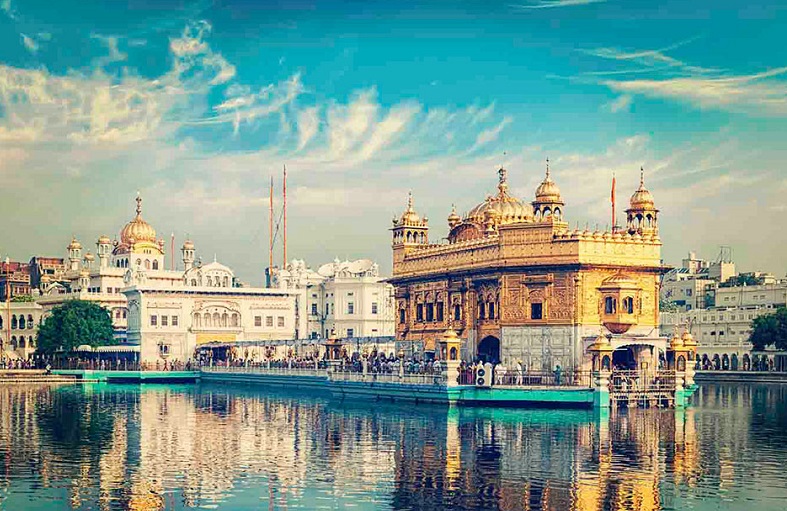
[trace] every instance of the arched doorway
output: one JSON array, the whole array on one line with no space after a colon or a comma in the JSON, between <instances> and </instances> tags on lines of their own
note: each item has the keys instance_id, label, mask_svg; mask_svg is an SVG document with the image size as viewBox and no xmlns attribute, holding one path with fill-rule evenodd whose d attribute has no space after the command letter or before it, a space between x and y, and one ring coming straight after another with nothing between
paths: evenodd
<instances>
[{"instance_id":1,"label":"arched doorway","mask_svg":"<svg viewBox=\"0 0 787 511\"><path fill-rule=\"evenodd\" d=\"M637 369L637 363L633 351L629 346L616 349L613 353L613 359L612 357L613 368L619 370L633 370Z\"/></svg>"},{"instance_id":2,"label":"arched doorway","mask_svg":"<svg viewBox=\"0 0 787 511\"><path fill-rule=\"evenodd\" d=\"M499 339L493 336L486 336L479 344L477 354L478 358L485 362L496 363L500 361L500 343Z\"/></svg>"}]
</instances>

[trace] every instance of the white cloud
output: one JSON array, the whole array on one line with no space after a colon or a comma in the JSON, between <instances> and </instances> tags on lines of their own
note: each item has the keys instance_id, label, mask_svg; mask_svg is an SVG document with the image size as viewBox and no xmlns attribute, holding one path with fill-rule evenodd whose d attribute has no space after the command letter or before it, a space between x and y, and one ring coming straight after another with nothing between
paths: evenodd
<instances>
[{"instance_id":1,"label":"white cloud","mask_svg":"<svg viewBox=\"0 0 787 511\"><path fill-rule=\"evenodd\" d=\"M24 34L20 34L24 46L33 54L37 53L39 49L39 45L33 38L28 36Z\"/></svg>"},{"instance_id":2,"label":"white cloud","mask_svg":"<svg viewBox=\"0 0 787 511\"><path fill-rule=\"evenodd\" d=\"M297 124L299 137L297 149L300 151L311 141L318 132L320 123L319 107L314 107L306 108L298 114Z\"/></svg>"},{"instance_id":3,"label":"white cloud","mask_svg":"<svg viewBox=\"0 0 787 511\"><path fill-rule=\"evenodd\" d=\"M511 117L505 117L499 124L489 129L481 131L477 136L474 144L470 151L472 152L485 145L498 139L499 135L505 127L511 123L512 119Z\"/></svg>"},{"instance_id":4,"label":"white cloud","mask_svg":"<svg viewBox=\"0 0 787 511\"><path fill-rule=\"evenodd\" d=\"M607 109L612 113L617 113L627 111L629 111L632 101L632 96L625 94L620 96L613 101L606 104L603 106Z\"/></svg>"},{"instance_id":5,"label":"white cloud","mask_svg":"<svg viewBox=\"0 0 787 511\"><path fill-rule=\"evenodd\" d=\"M624 80L610 80L601 82L614 91L627 94L640 94L648 97L672 99L688 103L702 109L718 109L766 115L787 115L787 83L778 77L787 73L787 66L751 75L743 75L710 77L696 76L683 78Z\"/></svg>"},{"instance_id":6,"label":"white cloud","mask_svg":"<svg viewBox=\"0 0 787 511\"><path fill-rule=\"evenodd\" d=\"M513 5L511 7L518 9L542 9L566 7L578 6L606 2L606 0L535 0L530 3Z\"/></svg>"}]
</instances>

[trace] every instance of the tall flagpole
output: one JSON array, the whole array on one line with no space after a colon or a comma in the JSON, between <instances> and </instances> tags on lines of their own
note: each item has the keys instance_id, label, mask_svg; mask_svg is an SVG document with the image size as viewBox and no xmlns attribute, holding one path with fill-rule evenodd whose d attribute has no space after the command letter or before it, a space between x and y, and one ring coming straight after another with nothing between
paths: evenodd
<instances>
[{"instance_id":1,"label":"tall flagpole","mask_svg":"<svg viewBox=\"0 0 787 511\"><path fill-rule=\"evenodd\" d=\"M11 334L11 322L10 299L10 294L9 281L10 277L9 272L9 265L10 261L7 256L5 259L5 284L6 306L6 321L7 335L0 346L0 360L4 361L6 357L5 350L6 342L10 342Z\"/></svg>"},{"instance_id":2,"label":"tall flagpole","mask_svg":"<svg viewBox=\"0 0 787 511\"><path fill-rule=\"evenodd\" d=\"M175 250L175 237L174 233L175 232L171 233L171 258L170 256L171 262L171 271L175 271L175 262L174 258Z\"/></svg>"},{"instance_id":3,"label":"tall flagpole","mask_svg":"<svg viewBox=\"0 0 787 511\"><path fill-rule=\"evenodd\" d=\"M273 267L273 178L271 175L270 179L269 200L269 257L268 280L268 284L270 287L270 280Z\"/></svg>"},{"instance_id":4,"label":"tall flagpole","mask_svg":"<svg viewBox=\"0 0 787 511\"><path fill-rule=\"evenodd\" d=\"M283 268L286 267L288 259L287 258L287 176L286 165L284 165L283 170L283 263Z\"/></svg>"},{"instance_id":5,"label":"tall flagpole","mask_svg":"<svg viewBox=\"0 0 787 511\"><path fill-rule=\"evenodd\" d=\"M612 215L612 232L615 233L617 228L616 219L616 200L615 191L616 183L615 174L613 170L612 186L611 191Z\"/></svg>"}]
</instances>

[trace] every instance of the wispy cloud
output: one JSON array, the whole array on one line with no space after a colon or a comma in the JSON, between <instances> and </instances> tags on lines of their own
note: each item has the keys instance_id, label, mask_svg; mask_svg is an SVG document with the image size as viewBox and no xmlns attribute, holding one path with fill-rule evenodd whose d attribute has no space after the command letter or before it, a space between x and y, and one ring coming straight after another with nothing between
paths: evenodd
<instances>
[{"instance_id":1,"label":"wispy cloud","mask_svg":"<svg viewBox=\"0 0 787 511\"><path fill-rule=\"evenodd\" d=\"M511 7L519 9L542 9L566 7L577 6L606 2L606 0L539 0L524 4L520 4L512 5Z\"/></svg>"},{"instance_id":2,"label":"wispy cloud","mask_svg":"<svg viewBox=\"0 0 787 511\"><path fill-rule=\"evenodd\" d=\"M31 37L25 34L21 34L21 38L24 46L33 54L37 53L39 49L39 44Z\"/></svg>"},{"instance_id":3,"label":"wispy cloud","mask_svg":"<svg viewBox=\"0 0 787 511\"><path fill-rule=\"evenodd\" d=\"M770 116L780 116L787 115L787 82L781 78L787 71L787 66L751 75L728 75L716 77L695 76L682 78L635 80L610 80L601 82L614 91L627 94L638 94L654 98L671 99L691 104L702 109L717 109Z\"/></svg>"},{"instance_id":4,"label":"wispy cloud","mask_svg":"<svg viewBox=\"0 0 787 511\"><path fill-rule=\"evenodd\" d=\"M609 112L614 113L629 111L632 102L632 98L629 94L624 94L615 99L615 100L605 104L604 108L608 110Z\"/></svg>"}]
</instances>

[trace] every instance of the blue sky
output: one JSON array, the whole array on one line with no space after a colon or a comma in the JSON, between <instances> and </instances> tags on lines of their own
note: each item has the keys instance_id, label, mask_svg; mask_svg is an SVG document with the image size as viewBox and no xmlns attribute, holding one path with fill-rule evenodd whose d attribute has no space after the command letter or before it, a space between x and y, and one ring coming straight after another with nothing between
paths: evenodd
<instances>
[{"instance_id":1,"label":"blue sky","mask_svg":"<svg viewBox=\"0 0 787 511\"><path fill-rule=\"evenodd\" d=\"M216 255L244 279L258 284L267 261L267 179L274 173L279 190L282 164L289 165L289 254L316 266L335 257L371 257L390 269L389 224L412 189L419 212L430 217L433 240L444 236L452 202L463 212L495 190L496 166L506 164L513 191L528 201L542 176L546 156L567 202L567 219L574 225L604 228L609 222L609 183L615 172L621 211L638 182L640 164L661 211L665 262L676 264L688 249L712 259L721 245L732 245L739 267L786 274L787 230L777 227L786 213L787 61L784 57L787 8L778 2L570 0L529 0L502 2L417 2L404 8L392 2L253 1L179 2L158 1L90 2L0 1L0 195L0 251L23 260L33 254L62 254L71 234L90 244L103 232L113 236L132 215L136 190L144 194L144 215L165 238L174 231L179 244L188 232L204 260Z\"/></svg>"}]
</instances>

